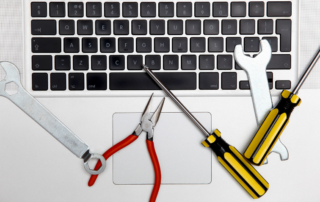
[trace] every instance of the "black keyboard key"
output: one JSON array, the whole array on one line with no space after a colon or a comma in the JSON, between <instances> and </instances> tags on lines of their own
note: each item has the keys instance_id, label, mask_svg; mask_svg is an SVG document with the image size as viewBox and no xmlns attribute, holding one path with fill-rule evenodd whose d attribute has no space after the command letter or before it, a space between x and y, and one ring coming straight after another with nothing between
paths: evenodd
<instances>
[{"instance_id":1,"label":"black keyboard key","mask_svg":"<svg viewBox=\"0 0 320 202\"><path fill-rule=\"evenodd\" d=\"M37 55L35 56L36 55L32 56L32 70L52 70L52 56L50 55Z\"/></svg>"},{"instance_id":2,"label":"black keyboard key","mask_svg":"<svg viewBox=\"0 0 320 202\"><path fill-rule=\"evenodd\" d=\"M78 35L92 35L93 33L93 24L92 20L78 20L77 25L77 29Z\"/></svg>"},{"instance_id":3,"label":"black keyboard key","mask_svg":"<svg viewBox=\"0 0 320 202\"><path fill-rule=\"evenodd\" d=\"M291 28L291 24L292 24L291 20L277 20L277 26L276 30L277 34L280 34L280 51L283 52L290 52L291 50L291 32L292 32Z\"/></svg>"},{"instance_id":4,"label":"black keyboard key","mask_svg":"<svg viewBox=\"0 0 320 202\"><path fill-rule=\"evenodd\" d=\"M160 2L159 5L159 17L173 17L174 15L174 3L172 2Z\"/></svg>"},{"instance_id":5,"label":"black keyboard key","mask_svg":"<svg viewBox=\"0 0 320 202\"><path fill-rule=\"evenodd\" d=\"M271 19L264 19L262 20L258 20L258 33L261 34L273 34L273 20Z\"/></svg>"},{"instance_id":6,"label":"black keyboard key","mask_svg":"<svg viewBox=\"0 0 320 202\"><path fill-rule=\"evenodd\" d=\"M156 37L158 38L154 38L154 52L169 52L170 50L170 39L167 37Z\"/></svg>"},{"instance_id":7,"label":"black keyboard key","mask_svg":"<svg viewBox=\"0 0 320 202\"><path fill-rule=\"evenodd\" d=\"M267 72L267 77L269 85L269 89L273 89L273 73L271 72Z\"/></svg>"},{"instance_id":8,"label":"black keyboard key","mask_svg":"<svg viewBox=\"0 0 320 202\"><path fill-rule=\"evenodd\" d=\"M260 41L259 37L246 37L244 40L244 48L245 52L259 52L260 42Z\"/></svg>"},{"instance_id":9,"label":"black keyboard key","mask_svg":"<svg viewBox=\"0 0 320 202\"><path fill-rule=\"evenodd\" d=\"M240 34L243 35L251 35L255 34L255 20L240 20Z\"/></svg>"},{"instance_id":10,"label":"black keyboard key","mask_svg":"<svg viewBox=\"0 0 320 202\"><path fill-rule=\"evenodd\" d=\"M262 38L268 40L269 44L271 45L272 51L273 52L277 52L278 50L278 41L277 37L264 37Z\"/></svg>"},{"instance_id":11,"label":"black keyboard key","mask_svg":"<svg viewBox=\"0 0 320 202\"><path fill-rule=\"evenodd\" d=\"M221 74L221 85L223 90L236 90L237 88L237 73L233 72L225 72Z\"/></svg>"},{"instance_id":12,"label":"black keyboard key","mask_svg":"<svg viewBox=\"0 0 320 202\"><path fill-rule=\"evenodd\" d=\"M122 55L110 55L109 58L109 66L110 70L124 70L125 68L125 57Z\"/></svg>"},{"instance_id":13,"label":"black keyboard key","mask_svg":"<svg viewBox=\"0 0 320 202\"><path fill-rule=\"evenodd\" d=\"M196 70L197 66L197 59L196 55L182 55L181 58L181 69L184 70Z\"/></svg>"},{"instance_id":14,"label":"black keyboard key","mask_svg":"<svg viewBox=\"0 0 320 202\"><path fill-rule=\"evenodd\" d=\"M132 34L135 35L146 35L147 33L147 21L145 20L132 20L132 27L131 25L132 30Z\"/></svg>"},{"instance_id":15,"label":"black keyboard key","mask_svg":"<svg viewBox=\"0 0 320 202\"><path fill-rule=\"evenodd\" d=\"M237 20L222 20L222 34L225 35L236 35L237 33Z\"/></svg>"},{"instance_id":16,"label":"black keyboard key","mask_svg":"<svg viewBox=\"0 0 320 202\"><path fill-rule=\"evenodd\" d=\"M145 73L110 73L110 90L161 90L155 82ZM197 85L196 86L197 77L196 73L182 72L184 73L155 73L158 79L170 90L195 90Z\"/></svg>"},{"instance_id":17,"label":"black keyboard key","mask_svg":"<svg viewBox=\"0 0 320 202\"><path fill-rule=\"evenodd\" d=\"M54 20L32 20L31 25L31 27L32 35L56 35L56 21Z\"/></svg>"},{"instance_id":18,"label":"black keyboard key","mask_svg":"<svg viewBox=\"0 0 320 202\"><path fill-rule=\"evenodd\" d=\"M214 2L213 5L213 17L227 17L228 15L228 2Z\"/></svg>"},{"instance_id":19,"label":"black keyboard key","mask_svg":"<svg viewBox=\"0 0 320 202\"><path fill-rule=\"evenodd\" d=\"M178 70L179 68L179 56L177 55L164 55L163 58L163 69L166 70Z\"/></svg>"},{"instance_id":20,"label":"black keyboard key","mask_svg":"<svg viewBox=\"0 0 320 202\"><path fill-rule=\"evenodd\" d=\"M107 88L107 74L105 73L88 73L87 76L87 89L90 90L106 90Z\"/></svg>"},{"instance_id":21,"label":"black keyboard key","mask_svg":"<svg viewBox=\"0 0 320 202\"><path fill-rule=\"evenodd\" d=\"M188 39L185 37L175 37L173 38L172 39L172 52L187 52L188 50Z\"/></svg>"},{"instance_id":22,"label":"black keyboard key","mask_svg":"<svg viewBox=\"0 0 320 202\"><path fill-rule=\"evenodd\" d=\"M66 89L66 74L64 73L51 73L50 76L51 86L51 90L54 91L65 91Z\"/></svg>"},{"instance_id":23,"label":"black keyboard key","mask_svg":"<svg viewBox=\"0 0 320 202\"><path fill-rule=\"evenodd\" d=\"M171 35L182 35L183 33L183 21L181 20L169 20L168 23L168 34Z\"/></svg>"},{"instance_id":24,"label":"black keyboard key","mask_svg":"<svg viewBox=\"0 0 320 202\"><path fill-rule=\"evenodd\" d=\"M100 51L103 53L114 53L116 50L116 43L115 38L101 38L100 41Z\"/></svg>"},{"instance_id":25,"label":"black keyboard key","mask_svg":"<svg viewBox=\"0 0 320 202\"><path fill-rule=\"evenodd\" d=\"M73 69L76 70L88 70L89 68L89 57L86 55L75 55L77 56L73 56Z\"/></svg>"},{"instance_id":26,"label":"black keyboard key","mask_svg":"<svg viewBox=\"0 0 320 202\"><path fill-rule=\"evenodd\" d=\"M101 17L102 15L102 6L100 2L91 2L86 4L86 13L87 17Z\"/></svg>"},{"instance_id":27,"label":"black keyboard key","mask_svg":"<svg viewBox=\"0 0 320 202\"><path fill-rule=\"evenodd\" d=\"M190 39L190 52L205 52L206 50L206 39L203 37L194 37Z\"/></svg>"},{"instance_id":28,"label":"black keyboard key","mask_svg":"<svg viewBox=\"0 0 320 202\"><path fill-rule=\"evenodd\" d=\"M234 52L235 46L239 44L242 44L242 40L241 37L228 37L226 40L227 45L226 46L226 51L229 52Z\"/></svg>"},{"instance_id":29,"label":"black keyboard key","mask_svg":"<svg viewBox=\"0 0 320 202\"><path fill-rule=\"evenodd\" d=\"M189 35L200 35L201 33L201 21L199 20L187 20L186 23L186 34Z\"/></svg>"},{"instance_id":30,"label":"black keyboard key","mask_svg":"<svg viewBox=\"0 0 320 202\"><path fill-rule=\"evenodd\" d=\"M95 55L91 56L91 69L94 70L106 70L107 68L107 57L104 55Z\"/></svg>"},{"instance_id":31,"label":"black keyboard key","mask_svg":"<svg viewBox=\"0 0 320 202\"><path fill-rule=\"evenodd\" d=\"M127 66L128 70L140 70L142 69L143 61L143 57L140 55L129 55L127 58Z\"/></svg>"},{"instance_id":32,"label":"black keyboard key","mask_svg":"<svg viewBox=\"0 0 320 202\"><path fill-rule=\"evenodd\" d=\"M250 2L249 5L249 16L252 17L263 17L264 15L264 2L260 1L258 2Z\"/></svg>"},{"instance_id":33,"label":"black keyboard key","mask_svg":"<svg viewBox=\"0 0 320 202\"><path fill-rule=\"evenodd\" d=\"M47 3L45 2L32 2L31 5L31 16L34 17L47 17Z\"/></svg>"},{"instance_id":34,"label":"black keyboard key","mask_svg":"<svg viewBox=\"0 0 320 202\"><path fill-rule=\"evenodd\" d=\"M71 60L69 55L56 55L55 58L55 70L70 70L71 68Z\"/></svg>"},{"instance_id":35,"label":"black keyboard key","mask_svg":"<svg viewBox=\"0 0 320 202\"><path fill-rule=\"evenodd\" d=\"M123 3L122 4L122 13L123 17L138 17L138 3L136 2L125 2Z\"/></svg>"},{"instance_id":36,"label":"black keyboard key","mask_svg":"<svg viewBox=\"0 0 320 202\"><path fill-rule=\"evenodd\" d=\"M235 60L235 69L238 70L243 70L237 63ZM245 54L245 56L252 57L248 54Z\"/></svg>"},{"instance_id":37,"label":"black keyboard key","mask_svg":"<svg viewBox=\"0 0 320 202\"><path fill-rule=\"evenodd\" d=\"M150 20L150 34L153 35L164 35L165 33L165 21L163 20Z\"/></svg>"},{"instance_id":38,"label":"black keyboard key","mask_svg":"<svg viewBox=\"0 0 320 202\"><path fill-rule=\"evenodd\" d=\"M96 53L98 51L97 38L82 38L82 52L85 53Z\"/></svg>"},{"instance_id":39,"label":"black keyboard key","mask_svg":"<svg viewBox=\"0 0 320 202\"><path fill-rule=\"evenodd\" d=\"M202 70L213 70L214 68L215 61L214 59L214 55L200 55L199 58L199 69Z\"/></svg>"},{"instance_id":40,"label":"black keyboard key","mask_svg":"<svg viewBox=\"0 0 320 202\"><path fill-rule=\"evenodd\" d=\"M80 51L79 38L64 38L64 52L67 53L78 53Z\"/></svg>"},{"instance_id":41,"label":"black keyboard key","mask_svg":"<svg viewBox=\"0 0 320 202\"><path fill-rule=\"evenodd\" d=\"M161 56L159 55L146 55L145 58L145 64L152 70L160 70L161 68Z\"/></svg>"},{"instance_id":42,"label":"black keyboard key","mask_svg":"<svg viewBox=\"0 0 320 202\"><path fill-rule=\"evenodd\" d=\"M287 80L279 80L278 82L277 80L275 84L276 88L276 89L281 90L288 89L286 90L291 89L291 81Z\"/></svg>"},{"instance_id":43,"label":"black keyboard key","mask_svg":"<svg viewBox=\"0 0 320 202\"><path fill-rule=\"evenodd\" d=\"M140 5L140 13L141 17L156 17L156 3L154 2L142 2Z\"/></svg>"},{"instance_id":44,"label":"black keyboard key","mask_svg":"<svg viewBox=\"0 0 320 202\"><path fill-rule=\"evenodd\" d=\"M268 69L291 69L291 55L289 54L273 54L271 60L268 65L267 68Z\"/></svg>"},{"instance_id":45,"label":"black keyboard key","mask_svg":"<svg viewBox=\"0 0 320 202\"><path fill-rule=\"evenodd\" d=\"M137 38L136 41L136 52L141 53L150 53L152 50L152 43L151 38L147 37L142 37L144 38L140 37L142 38Z\"/></svg>"},{"instance_id":46,"label":"black keyboard key","mask_svg":"<svg viewBox=\"0 0 320 202\"><path fill-rule=\"evenodd\" d=\"M290 17L292 14L292 2L268 2L267 5L267 13L268 17Z\"/></svg>"},{"instance_id":47,"label":"black keyboard key","mask_svg":"<svg viewBox=\"0 0 320 202\"><path fill-rule=\"evenodd\" d=\"M111 21L109 20L96 20L96 35L110 35L111 33Z\"/></svg>"},{"instance_id":48,"label":"black keyboard key","mask_svg":"<svg viewBox=\"0 0 320 202\"><path fill-rule=\"evenodd\" d=\"M210 37L208 40L209 46L208 51L211 52L223 52L224 48L223 38L221 37Z\"/></svg>"},{"instance_id":49,"label":"black keyboard key","mask_svg":"<svg viewBox=\"0 0 320 202\"><path fill-rule=\"evenodd\" d=\"M70 73L69 76L69 90L84 90L84 74L82 73Z\"/></svg>"},{"instance_id":50,"label":"black keyboard key","mask_svg":"<svg viewBox=\"0 0 320 202\"><path fill-rule=\"evenodd\" d=\"M59 23L59 34L62 35L74 35L75 33L75 24L74 20L60 20Z\"/></svg>"},{"instance_id":51,"label":"black keyboard key","mask_svg":"<svg viewBox=\"0 0 320 202\"><path fill-rule=\"evenodd\" d=\"M52 2L48 5L50 5L50 17L65 17L65 3L63 2Z\"/></svg>"},{"instance_id":52,"label":"black keyboard key","mask_svg":"<svg viewBox=\"0 0 320 202\"><path fill-rule=\"evenodd\" d=\"M207 35L218 35L219 33L219 20L204 20L204 34Z\"/></svg>"},{"instance_id":53,"label":"black keyboard key","mask_svg":"<svg viewBox=\"0 0 320 202\"><path fill-rule=\"evenodd\" d=\"M233 60L232 55L218 55L217 58L217 69L220 70L231 70L232 68L232 64Z\"/></svg>"},{"instance_id":54,"label":"black keyboard key","mask_svg":"<svg viewBox=\"0 0 320 202\"><path fill-rule=\"evenodd\" d=\"M209 17L210 15L210 3L208 2L196 2L195 5L195 16L198 17Z\"/></svg>"},{"instance_id":55,"label":"black keyboard key","mask_svg":"<svg viewBox=\"0 0 320 202\"><path fill-rule=\"evenodd\" d=\"M48 74L46 73L33 73L32 76L32 87L33 91L47 91L48 89Z\"/></svg>"},{"instance_id":56,"label":"black keyboard key","mask_svg":"<svg viewBox=\"0 0 320 202\"><path fill-rule=\"evenodd\" d=\"M202 90L218 90L219 88L219 73L207 72L205 73L200 73L199 76L199 89Z\"/></svg>"},{"instance_id":57,"label":"black keyboard key","mask_svg":"<svg viewBox=\"0 0 320 202\"><path fill-rule=\"evenodd\" d=\"M61 51L61 38L32 38L32 52L35 53L60 53Z\"/></svg>"},{"instance_id":58,"label":"black keyboard key","mask_svg":"<svg viewBox=\"0 0 320 202\"><path fill-rule=\"evenodd\" d=\"M106 17L119 17L120 15L120 6L119 2L107 2L104 4L105 16Z\"/></svg>"},{"instance_id":59,"label":"black keyboard key","mask_svg":"<svg viewBox=\"0 0 320 202\"><path fill-rule=\"evenodd\" d=\"M232 2L231 5L231 16L234 17L245 17L246 15L246 2Z\"/></svg>"},{"instance_id":60,"label":"black keyboard key","mask_svg":"<svg viewBox=\"0 0 320 202\"><path fill-rule=\"evenodd\" d=\"M68 5L68 13L69 17L83 17L84 15L84 6L82 2L69 2Z\"/></svg>"},{"instance_id":61,"label":"black keyboard key","mask_svg":"<svg viewBox=\"0 0 320 202\"><path fill-rule=\"evenodd\" d=\"M177 17L191 17L192 15L192 3L190 2L178 2L177 5Z\"/></svg>"},{"instance_id":62,"label":"black keyboard key","mask_svg":"<svg viewBox=\"0 0 320 202\"><path fill-rule=\"evenodd\" d=\"M118 52L121 53L132 53L134 51L133 38L129 37L124 37L126 38L118 38Z\"/></svg>"},{"instance_id":63,"label":"black keyboard key","mask_svg":"<svg viewBox=\"0 0 320 202\"><path fill-rule=\"evenodd\" d=\"M249 81L240 81L239 86L240 90L250 90L250 85Z\"/></svg>"},{"instance_id":64,"label":"black keyboard key","mask_svg":"<svg viewBox=\"0 0 320 202\"><path fill-rule=\"evenodd\" d=\"M127 20L114 20L114 34L117 35L128 35L129 33L129 21Z\"/></svg>"}]
</instances>

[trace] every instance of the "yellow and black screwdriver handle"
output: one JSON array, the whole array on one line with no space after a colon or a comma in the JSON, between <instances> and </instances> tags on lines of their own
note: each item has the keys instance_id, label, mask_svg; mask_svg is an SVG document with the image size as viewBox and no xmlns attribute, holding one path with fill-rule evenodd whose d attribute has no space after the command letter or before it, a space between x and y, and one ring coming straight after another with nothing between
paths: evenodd
<instances>
[{"instance_id":1,"label":"yellow and black screwdriver handle","mask_svg":"<svg viewBox=\"0 0 320 202\"><path fill-rule=\"evenodd\" d=\"M225 167L228 171L246 190L254 199L256 199L264 195L267 191L269 187L268 183L246 160L242 155L242 154L237 151L237 149L227 143L221 138L221 134L219 130L215 130L212 135L211 135L205 140L202 143L205 147L209 147L215 152L218 157L219 162Z\"/></svg>"},{"instance_id":2,"label":"yellow and black screwdriver handle","mask_svg":"<svg viewBox=\"0 0 320 202\"><path fill-rule=\"evenodd\" d=\"M291 114L295 107L301 105L301 99L296 95L291 93L290 91L284 90L281 95L281 99L277 106L270 112L262 124L246 150L244 156L248 161L255 165L261 166L265 161L267 157L276 143L282 133L289 122L289 118Z\"/></svg>"}]
</instances>

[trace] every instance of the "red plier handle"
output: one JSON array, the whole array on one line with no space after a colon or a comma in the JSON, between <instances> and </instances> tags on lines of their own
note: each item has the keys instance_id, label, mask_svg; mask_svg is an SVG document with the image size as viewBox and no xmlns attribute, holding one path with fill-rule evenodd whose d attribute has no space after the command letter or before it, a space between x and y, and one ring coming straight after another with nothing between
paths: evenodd
<instances>
[{"instance_id":1,"label":"red plier handle","mask_svg":"<svg viewBox=\"0 0 320 202\"><path fill-rule=\"evenodd\" d=\"M160 166L154 146L154 144L152 140L146 140L146 142L149 154L153 164L155 175L155 181L152 193L149 201L151 202L155 202L160 188L161 182L161 171ZM123 140L112 147L103 154L103 156L106 160L115 153L119 151L133 142L139 137L135 135L129 135L128 137ZM89 186L92 186L95 182L98 176L99 175L91 175L91 176L88 183ZM101 165L101 161L98 161L95 167L95 171L99 169Z\"/></svg>"}]
</instances>

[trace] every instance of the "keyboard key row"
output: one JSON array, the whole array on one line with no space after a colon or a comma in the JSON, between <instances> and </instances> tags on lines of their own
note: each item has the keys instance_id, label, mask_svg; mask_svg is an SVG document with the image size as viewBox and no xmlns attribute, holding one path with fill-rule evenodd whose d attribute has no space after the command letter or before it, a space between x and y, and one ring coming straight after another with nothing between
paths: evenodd
<instances>
[{"instance_id":1,"label":"keyboard key row","mask_svg":"<svg viewBox=\"0 0 320 202\"><path fill-rule=\"evenodd\" d=\"M146 73L110 73L109 84L111 90L161 90ZM215 72L199 73L199 90L219 90L221 85L221 90L235 90L238 88L237 81L237 72L225 72L221 73L221 83L219 73ZM197 90L197 73L184 73L155 73L159 79L161 81L171 90ZM86 73L86 90L107 90L107 73ZM53 91L65 91L67 88L67 77L66 73L50 73L50 89ZM34 91L45 91L49 89L48 73L34 73L32 76L32 87ZM72 91L85 89L85 74L81 73L68 73L68 89ZM276 81L276 89L291 89L291 81L285 80ZM250 89L249 81L240 81L239 86L241 90L246 90ZM268 75L270 89L273 89L273 80L272 73L267 73ZM270 80L270 74L271 76L271 83Z\"/></svg>"},{"instance_id":2,"label":"keyboard key row","mask_svg":"<svg viewBox=\"0 0 320 202\"><path fill-rule=\"evenodd\" d=\"M186 20L185 23L181 20L168 20L166 25L166 20L149 20L149 34L154 35L164 35L167 26L167 35L183 35L184 33L188 35L201 35L202 33L206 35L218 35L220 32L220 20L204 20L203 23L199 20ZM239 30L239 34L244 35L254 35L256 32L261 35L270 35L274 33L274 21L271 19L263 19L257 20L257 30L256 27L256 20L250 19L243 20L239 20L239 28L238 30L238 20L221 20L221 34L226 35L236 35ZM59 20L59 35L74 35L76 30L78 35L93 35L94 31L93 20L77 20L77 29L76 29L74 20ZM32 35L56 35L57 33L55 20L32 20L31 27ZM281 35L286 44L291 42L291 20L276 20L276 33ZM113 35L130 35L130 20L113 20ZM131 20L131 34L136 35L148 35L148 20ZM111 35L111 20L95 20L95 35Z\"/></svg>"},{"instance_id":3,"label":"keyboard key row","mask_svg":"<svg viewBox=\"0 0 320 202\"><path fill-rule=\"evenodd\" d=\"M177 2L176 5L172 2L159 2L158 7L158 17L175 17L175 5L176 7L176 17L192 17L193 15L196 17L208 17L212 15L214 17L229 17L229 2L216 2L212 3L212 12L210 2L196 2L194 5L190 2ZM272 1L267 3L267 17L290 17L292 14L292 3L287 1L285 2L276 2ZM157 4L154 2L142 2L140 5L140 17L157 17ZM230 15L233 17L246 17L247 13L247 2L231 2L230 7ZM139 6L137 2L122 2L122 17L139 17L138 8ZM67 4L69 17L84 17L85 6L83 2L70 2ZM66 17L66 3L62 2L51 2L49 6L50 17ZM263 17L265 14L265 3L261 1L257 2L249 2L249 8L248 15L251 17ZM31 2L31 17L47 17L47 2ZM104 2L104 17L120 17L120 2ZM88 2L86 5L86 17L102 17L102 3L98 2Z\"/></svg>"}]
</instances>

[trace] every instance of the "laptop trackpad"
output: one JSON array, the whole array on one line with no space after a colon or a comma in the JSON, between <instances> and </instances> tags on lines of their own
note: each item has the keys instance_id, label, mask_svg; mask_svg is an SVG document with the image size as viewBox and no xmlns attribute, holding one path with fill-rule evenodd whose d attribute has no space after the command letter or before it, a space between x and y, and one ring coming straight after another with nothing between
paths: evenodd
<instances>
[{"instance_id":1,"label":"laptop trackpad","mask_svg":"<svg viewBox=\"0 0 320 202\"><path fill-rule=\"evenodd\" d=\"M206 138L197 127L182 113L162 113L155 129L154 142L155 148L160 164L162 176L162 184L206 184L211 183L212 177L212 151L202 146L201 142ZM113 155L113 182L120 185L125 184L154 184L154 172L153 167L146 145L146 134L143 132L137 140L124 149ZM113 117L113 145L121 141L133 132L139 122L142 113L115 113ZM203 125L207 130L211 131L211 113L192 113Z\"/></svg>"}]
</instances>

